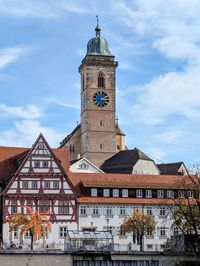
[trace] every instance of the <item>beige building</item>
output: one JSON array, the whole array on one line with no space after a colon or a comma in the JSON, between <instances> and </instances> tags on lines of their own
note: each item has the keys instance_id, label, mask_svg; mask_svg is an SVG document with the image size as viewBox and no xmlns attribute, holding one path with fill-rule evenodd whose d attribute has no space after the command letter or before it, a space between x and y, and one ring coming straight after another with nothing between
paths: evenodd
<instances>
[{"instance_id":1,"label":"beige building","mask_svg":"<svg viewBox=\"0 0 200 266\"><path fill-rule=\"evenodd\" d=\"M69 148L70 154L70 159L73 160L80 156L87 159L97 166L99 166L108 158L112 156L118 151L126 149L125 144L125 135L119 127L116 117L116 69L119 63L113 59L116 58L110 53L108 45L105 39L100 36L100 29L98 23L95 32L96 30L96 35L94 38L90 39L87 45L87 53L81 63L79 70L81 81L81 122L61 143L61 147L65 146Z\"/></svg>"}]
</instances>

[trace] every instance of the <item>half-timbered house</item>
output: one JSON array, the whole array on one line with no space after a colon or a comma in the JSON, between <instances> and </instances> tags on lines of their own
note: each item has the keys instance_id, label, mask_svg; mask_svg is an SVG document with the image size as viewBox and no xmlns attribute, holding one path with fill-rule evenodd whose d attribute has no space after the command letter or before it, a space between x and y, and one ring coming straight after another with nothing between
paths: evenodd
<instances>
[{"instance_id":1,"label":"half-timbered house","mask_svg":"<svg viewBox=\"0 0 200 266\"><path fill-rule=\"evenodd\" d=\"M76 229L77 222L76 205L76 193L71 182L68 178L66 173L69 169L69 158L67 148L55 149L51 149L44 137L41 133L31 149L9 147L0 147L0 177L3 178L2 183L3 190L2 193L2 216L3 228L2 226L3 241L4 245L9 245L12 241L17 245L22 243L29 245L30 243L30 236L29 232L21 239L18 231L13 232L9 232L9 225L7 222L7 217L11 214L20 212L25 213L27 212L26 206L30 206L35 210L37 210L43 213L49 212L49 219L52 223L52 228L51 232L47 232L46 244L51 245L63 245L65 236L68 229L72 230ZM42 240L38 242L42 244Z\"/></svg>"}]
</instances>

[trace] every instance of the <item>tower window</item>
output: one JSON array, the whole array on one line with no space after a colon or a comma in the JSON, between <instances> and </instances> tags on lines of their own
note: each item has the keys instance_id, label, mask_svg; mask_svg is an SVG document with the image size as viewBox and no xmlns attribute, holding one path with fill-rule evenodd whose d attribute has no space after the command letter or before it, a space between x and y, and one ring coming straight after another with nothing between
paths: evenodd
<instances>
[{"instance_id":1,"label":"tower window","mask_svg":"<svg viewBox=\"0 0 200 266\"><path fill-rule=\"evenodd\" d=\"M81 77L82 81L82 90L86 89L84 88L85 86L85 80L84 75L83 73Z\"/></svg>"},{"instance_id":2,"label":"tower window","mask_svg":"<svg viewBox=\"0 0 200 266\"><path fill-rule=\"evenodd\" d=\"M105 78L103 73L101 72L100 71L98 78L98 87L100 88L104 88L105 86Z\"/></svg>"},{"instance_id":3,"label":"tower window","mask_svg":"<svg viewBox=\"0 0 200 266\"><path fill-rule=\"evenodd\" d=\"M100 144L99 147L100 150L103 150L103 144Z\"/></svg>"},{"instance_id":4,"label":"tower window","mask_svg":"<svg viewBox=\"0 0 200 266\"><path fill-rule=\"evenodd\" d=\"M102 126L103 126L103 122L104 121L100 120L99 125Z\"/></svg>"}]
</instances>

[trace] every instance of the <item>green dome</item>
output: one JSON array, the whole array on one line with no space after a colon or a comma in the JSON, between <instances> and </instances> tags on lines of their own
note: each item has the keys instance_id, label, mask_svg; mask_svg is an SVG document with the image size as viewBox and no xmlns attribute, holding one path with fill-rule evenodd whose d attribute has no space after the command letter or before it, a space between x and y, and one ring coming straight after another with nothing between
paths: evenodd
<instances>
[{"instance_id":1,"label":"green dome","mask_svg":"<svg viewBox=\"0 0 200 266\"><path fill-rule=\"evenodd\" d=\"M90 55L97 55L112 56L112 55L109 50L108 44L106 40L100 36L100 32L101 30L98 23L98 15L97 17L97 25L95 29L96 33L96 37L90 39L87 45L87 54Z\"/></svg>"},{"instance_id":2,"label":"green dome","mask_svg":"<svg viewBox=\"0 0 200 266\"><path fill-rule=\"evenodd\" d=\"M112 54L110 53L107 41L103 38L99 36L100 37L95 37L89 40L88 44L87 45L87 54L92 55L98 55L111 56Z\"/></svg>"}]
</instances>

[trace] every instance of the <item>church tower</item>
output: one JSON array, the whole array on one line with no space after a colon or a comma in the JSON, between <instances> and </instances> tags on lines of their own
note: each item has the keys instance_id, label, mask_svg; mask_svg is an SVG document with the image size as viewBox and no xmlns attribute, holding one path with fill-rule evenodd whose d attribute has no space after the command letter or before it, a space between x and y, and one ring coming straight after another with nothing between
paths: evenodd
<instances>
[{"instance_id":1,"label":"church tower","mask_svg":"<svg viewBox=\"0 0 200 266\"><path fill-rule=\"evenodd\" d=\"M87 53L79 68L79 72L81 76L81 151L81 157L84 157L93 162L95 165L100 166L105 160L113 155L117 152L115 121L116 84L116 69L118 65L118 62L114 61L114 56L110 53L107 41L101 36L101 30L99 26L98 19L95 31L96 35L94 38L90 39L87 45Z\"/></svg>"}]
</instances>

